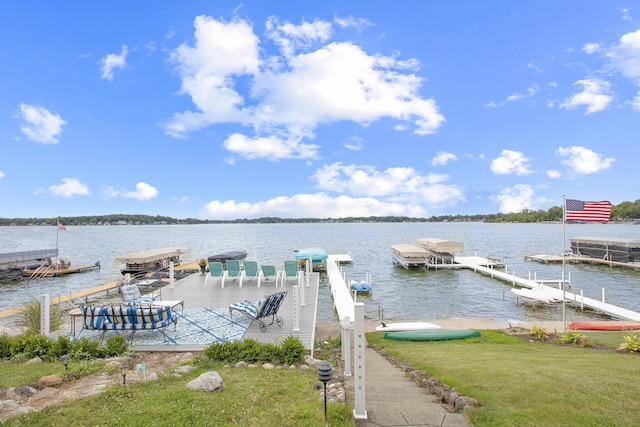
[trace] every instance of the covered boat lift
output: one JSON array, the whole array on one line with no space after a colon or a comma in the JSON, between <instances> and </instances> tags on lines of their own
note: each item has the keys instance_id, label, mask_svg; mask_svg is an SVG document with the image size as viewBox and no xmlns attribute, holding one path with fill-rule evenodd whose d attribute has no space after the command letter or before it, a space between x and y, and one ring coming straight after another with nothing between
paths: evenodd
<instances>
[{"instance_id":1,"label":"covered boat lift","mask_svg":"<svg viewBox=\"0 0 640 427\"><path fill-rule=\"evenodd\" d=\"M126 264L126 267L121 270L122 275L129 274L136 275L166 268L173 262L175 266L180 264L180 256L191 251L182 247L165 247L138 252L120 256L116 258L117 262Z\"/></svg>"},{"instance_id":2,"label":"covered boat lift","mask_svg":"<svg viewBox=\"0 0 640 427\"><path fill-rule=\"evenodd\" d=\"M625 263L634 263L640 261L640 240L625 238L582 237L570 239L570 245L573 255L590 257L610 261Z\"/></svg>"},{"instance_id":3,"label":"covered boat lift","mask_svg":"<svg viewBox=\"0 0 640 427\"><path fill-rule=\"evenodd\" d=\"M399 265L405 268L416 267L426 267L430 253L424 248L408 244L396 244L391 246L393 260L394 264Z\"/></svg>"}]
</instances>

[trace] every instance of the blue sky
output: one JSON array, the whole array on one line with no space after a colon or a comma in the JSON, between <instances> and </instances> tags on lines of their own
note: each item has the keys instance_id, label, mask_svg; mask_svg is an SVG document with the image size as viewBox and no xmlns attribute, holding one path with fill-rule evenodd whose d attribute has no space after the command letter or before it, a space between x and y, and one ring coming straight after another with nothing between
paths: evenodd
<instances>
[{"instance_id":1,"label":"blue sky","mask_svg":"<svg viewBox=\"0 0 640 427\"><path fill-rule=\"evenodd\" d=\"M635 2L597 1L427 1L340 1L306 2L274 1L180 1L38 2L26 0L0 2L1 63L0 68L0 217L48 217L124 213L219 219L277 217L414 216L511 212L562 205L562 197L586 200L634 201L640 197L637 189L640 124L640 7Z\"/></svg>"}]
</instances>

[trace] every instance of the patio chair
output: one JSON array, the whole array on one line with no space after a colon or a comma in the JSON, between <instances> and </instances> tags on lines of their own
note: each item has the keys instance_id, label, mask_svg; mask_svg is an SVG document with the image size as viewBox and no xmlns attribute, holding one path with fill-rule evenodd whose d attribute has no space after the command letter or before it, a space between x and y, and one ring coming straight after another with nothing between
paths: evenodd
<instances>
[{"instance_id":1,"label":"patio chair","mask_svg":"<svg viewBox=\"0 0 640 427\"><path fill-rule=\"evenodd\" d=\"M299 270L298 263L297 261L285 261L285 267L282 278L282 285L284 286L285 282L292 280L296 280L298 286L302 283L302 271Z\"/></svg>"},{"instance_id":2,"label":"patio chair","mask_svg":"<svg viewBox=\"0 0 640 427\"><path fill-rule=\"evenodd\" d=\"M120 285L120 290L124 303L128 305L134 305L142 303L147 303L155 301L155 297L149 296L143 297L139 289L138 285L133 284Z\"/></svg>"},{"instance_id":3,"label":"patio chair","mask_svg":"<svg viewBox=\"0 0 640 427\"><path fill-rule=\"evenodd\" d=\"M278 285L279 273L273 265L261 265L262 275L263 282L271 282L271 281L275 282L275 287L279 286Z\"/></svg>"},{"instance_id":4,"label":"patio chair","mask_svg":"<svg viewBox=\"0 0 640 427\"><path fill-rule=\"evenodd\" d=\"M286 290L265 296L262 300L257 302L245 301L234 303L229 306L230 316L232 316L234 310L239 311L250 318L254 321L258 321L261 332L265 332L268 325L272 325L274 322L281 328L283 324L283 318L278 316L278 312L281 305L287 294ZM271 317L271 322L267 325L263 319Z\"/></svg>"},{"instance_id":5,"label":"patio chair","mask_svg":"<svg viewBox=\"0 0 640 427\"><path fill-rule=\"evenodd\" d=\"M239 282L239 287L242 287L242 280L243 272L240 266L239 260L227 260L226 262L227 270L225 275L222 279L221 287L224 288L226 279L236 280L240 281Z\"/></svg>"},{"instance_id":6,"label":"patio chair","mask_svg":"<svg viewBox=\"0 0 640 427\"><path fill-rule=\"evenodd\" d=\"M204 287L207 287L207 282L210 277L216 279L220 279L222 284L224 281L224 277L226 273L223 268L221 261L209 261L209 265L210 271L208 275L206 276L205 281Z\"/></svg>"},{"instance_id":7,"label":"patio chair","mask_svg":"<svg viewBox=\"0 0 640 427\"><path fill-rule=\"evenodd\" d=\"M258 265L256 261L244 261L244 276L241 280L241 287L243 279L248 280L255 279L257 282L257 287L260 287L261 278L260 271L258 268Z\"/></svg>"}]
</instances>

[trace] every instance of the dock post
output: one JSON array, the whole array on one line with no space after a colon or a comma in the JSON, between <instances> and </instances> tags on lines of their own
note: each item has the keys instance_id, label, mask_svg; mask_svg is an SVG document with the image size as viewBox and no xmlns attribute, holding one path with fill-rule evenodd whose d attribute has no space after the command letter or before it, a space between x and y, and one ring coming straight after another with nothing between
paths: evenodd
<instances>
[{"instance_id":1,"label":"dock post","mask_svg":"<svg viewBox=\"0 0 640 427\"><path fill-rule=\"evenodd\" d=\"M300 295L300 306L305 306L306 304L305 291L305 287L303 284L299 284L298 289L298 291Z\"/></svg>"},{"instance_id":2,"label":"dock post","mask_svg":"<svg viewBox=\"0 0 640 427\"><path fill-rule=\"evenodd\" d=\"M299 286L295 285L293 287L292 297L293 299L293 331L296 332L300 331L299 323L299 319L300 315L298 306L299 292Z\"/></svg>"},{"instance_id":3,"label":"dock post","mask_svg":"<svg viewBox=\"0 0 640 427\"><path fill-rule=\"evenodd\" d=\"M581 304L581 310L583 313L584 309L584 290L582 289L580 290Z\"/></svg>"},{"instance_id":4,"label":"dock post","mask_svg":"<svg viewBox=\"0 0 640 427\"><path fill-rule=\"evenodd\" d=\"M49 294L45 294L41 296L41 301L40 312L41 316L40 323L40 333L46 336L49 336L50 330L50 298Z\"/></svg>"},{"instance_id":5,"label":"dock post","mask_svg":"<svg viewBox=\"0 0 640 427\"><path fill-rule=\"evenodd\" d=\"M346 317L340 320L341 331L342 351L342 357L344 361L344 376L352 376L351 367L351 334L349 329L350 323L350 319Z\"/></svg>"},{"instance_id":6,"label":"dock post","mask_svg":"<svg viewBox=\"0 0 640 427\"><path fill-rule=\"evenodd\" d=\"M173 260L172 262L171 260L169 268L170 278L170 287L173 288L175 287L174 265L174 264Z\"/></svg>"},{"instance_id":7,"label":"dock post","mask_svg":"<svg viewBox=\"0 0 640 427\"><path fill-rule=\"evenodd\" d=\"M605 300L605 288L602 288L602 301L604 304Z\"/></svg>"},{"instance_id":8,"label":"dock post","mask_svg":"<svg viewBox=\"0 0 640 427\"><path fill-rule=\"evenodd\" d=\"M364 303L354 303L354 341L355 355L355 403L353 413L355 419L367 419L366 402L365 387L366 389L365 366L365 337L364 318L365 310Z\"/></svg>"}]
</instances>

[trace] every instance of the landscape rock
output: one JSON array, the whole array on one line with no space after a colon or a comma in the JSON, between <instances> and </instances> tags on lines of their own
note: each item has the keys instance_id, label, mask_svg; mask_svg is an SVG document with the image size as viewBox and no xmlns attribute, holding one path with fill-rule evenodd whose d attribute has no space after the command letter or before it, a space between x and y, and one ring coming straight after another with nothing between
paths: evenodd
<instances>
[{"instance_id":1,"label":"landscape rock","mask_svg":"<svg viewBox=\"0 0 640 427\"><path fill-rule=\"evenodd\" d=\"M53 374L42 377L38 380L36 384L36 388L41 389L47 387L49 387L60 384L64 381L64 379L61 375L57 374Z\"/></svg>"},{"instance_id":2,"label":"landscape rock","mask_svg":"<svg viewBox=\"0 0 640 427\"><path fill-rule=\"evenodd\" d=\"M190 390L200 390L216 392L215 391L223 390L225 386L223 381L219 374L215 371L210 371L202 374L197 378L187 383L186 387Z\"/></svg>"}]
</instances>

